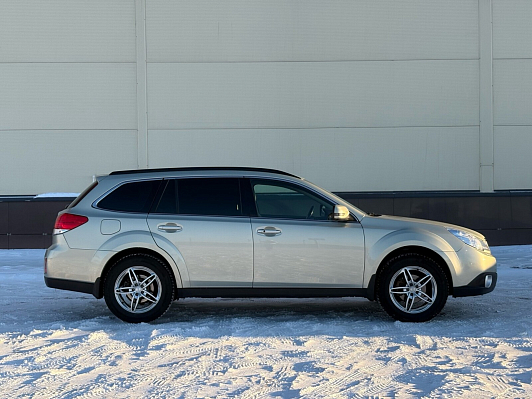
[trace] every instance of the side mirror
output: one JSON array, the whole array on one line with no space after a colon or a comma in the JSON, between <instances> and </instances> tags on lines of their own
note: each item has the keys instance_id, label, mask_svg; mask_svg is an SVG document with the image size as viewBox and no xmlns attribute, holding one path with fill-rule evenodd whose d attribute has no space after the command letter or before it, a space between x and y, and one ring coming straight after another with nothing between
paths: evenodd
<instances>
[{"instance_id":1,"label":"side mirror","mask_svg":"<svg viewBox=\"0 0 532 399\"><path fill-rule=\"evenodd\" d=\"M335 205L333 210L332 217L333 220L344 221L345 221L349 220L350 216L350 215L349 211L347 207L342 205Z\"/></svg>"}]
</instances>

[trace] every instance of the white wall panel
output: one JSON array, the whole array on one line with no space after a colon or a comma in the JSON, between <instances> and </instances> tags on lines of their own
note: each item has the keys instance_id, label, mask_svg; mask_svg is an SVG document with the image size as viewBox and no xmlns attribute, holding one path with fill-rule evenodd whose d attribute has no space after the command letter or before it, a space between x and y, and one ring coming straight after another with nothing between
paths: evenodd
<instances>
[{"instance_id":1,"label":"white wall panel","mask_svg":"<svg viewBox=\"0 0 532 399\"><path fill-rule=\"evenodd\" d=\"M478 60L467 61L346 62L292 63L217 63L195 64L148 64L148 105L150 129L198 128L317 127L432 126L479 125L479 77Z\"/></svg>"},{"instance_id":2,"label":"white wall panel","mask_svg":"<svg viewBox=\"0 0 532 399\"><path fill-rule=\"evenodd\" d=\"M0 62L135 62L135 4L133 0L1 0L0 5Z\"/></svg>"},{"instance_id":3,"label":"white wall panel","mask_svg":"<svg viewBox=\"0 0 532 399\"><path fill-rule=\"evenodd\" d=\"M532 125L532 59L522 59L518 60L493 60L494 123L494 125Z\"/></svg>"},{"instance_id":4,"label":"white wall panel","mask_svg":"<svg viewBox=\"0 0 532 399\"><path fill-rule=\"evenodd\" d=\"M531 154L532 144L532 126L497 126L494 128L495 148L494 156L495 168L494 182L496 190L511 189L532 189L532 158Z\"/></svg>"},{"instance_id":5,"label":"white wall panel","mask_svg":"<svg viewBox=\"0 0 532 399\"><path fill-rule=\"evenodd\" d=\"M456 128L403 128L331 129L191 130L164 131L150 130L149 135L149 167L210 166L236 165L277 168L303 176L309 180L330 190L349 191L432 190L479 190L479 127L460 127Z\"/></svg>"},{"instance_id":6,"label":"white wall panel","mask_svg":"<svg viewBox=\"0 0 532 399\"><path fill-rule=\"evenodd\" d=\"M94 174L105 174L118 169L131 169L137 167L137 131L127 131L84 130L74 131L40 131L0 131L0 157L2 164L2 176L0 180L0 193L13 195L20 194L35 194L47 192L79 192L89 185Z\"/></svg>"},{"instance_id":7,"label":"white wall panel","mask_svg":"<svg viewBox=\"0 0 532 399\"><path fill-rule=\"evenodd\" d=\"M493 54L494 58L532 58L532 1L528 0L493 0Z\"/></svg>"},{"instance_id":8,"label":"white wall panel","mask_svg":"<svg viewBox=\"0 0 532 399\"><path fill-rule=\"evenodd\" d=\"M273 1L253 0L228 0L220 1L198 0L179 1L167 0L149 0L147 4L147 23L148 61L161 62L284 61L438 59L478 59L478 0L404 0L364 1L342 0L329 1L317 0L277 0Z\"/></svg>"},{"instance_id":9,"label":"white wall panel","mask_svg":"<svg viewBox=\"0 0 532 399\"><path fill-rule=\"evenodd\" d=\"M136 65L127 63L112 64L28 63L19 64L15 63L0 64L0 130L13 129L137 129L136 92Z\"/></svg>"}]
</instances>

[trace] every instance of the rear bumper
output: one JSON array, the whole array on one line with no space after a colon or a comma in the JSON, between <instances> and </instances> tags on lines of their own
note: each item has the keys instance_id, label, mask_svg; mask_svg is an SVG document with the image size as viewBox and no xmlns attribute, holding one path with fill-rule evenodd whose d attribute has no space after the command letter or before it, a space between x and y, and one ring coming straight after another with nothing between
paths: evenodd
<instances>
[{"instance_id":1,"label":"rear bumper","mask_svg":"<svg viewBox=\"0 0 532 399\"><path fill-rule=\"evenodd\" d=\"M455 287L453 289L453 296L457 297L476 296L486 294L492 292L495 288L497 281L497 272L485 272L487 273L482 273L473 279L470 283L465 286ZM485 282L487 276L491 276L492 280L491 285L487 288Z\"/></svg>"},{"instance_id":2,"label":"rear bumper","mask_svg":"<svg viewBox=\"0 0 532 399\"><path fill-rule=\"evenodd\" d=\"M50 288L72 291L91 294L99 299L103 296L101 292L100 285L100 277L94 283L71 280L60 279L47 277L45 275L44 280L46 285Z\"/></svg>"}]
</instances>

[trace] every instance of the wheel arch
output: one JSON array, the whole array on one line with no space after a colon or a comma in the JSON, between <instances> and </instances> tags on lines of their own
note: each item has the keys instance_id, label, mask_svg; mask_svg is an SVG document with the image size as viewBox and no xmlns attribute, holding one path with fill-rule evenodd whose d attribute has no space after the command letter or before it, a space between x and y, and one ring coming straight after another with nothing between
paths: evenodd
<instances>
[{"instance_id":1,"label":"wheel arch","mask_svg":"<svg viewBox=\"0 0 532 399\"><path fill-rule=\"evenodd\" d=\"M410 254L423 256L431 259L439 265L444 272L449 283L449 295L453 295L453 278L449 266L442 256L433 250L422 246L410 245L402 247L393 250L384 257L379 264L375 273L371 277L368 289L368 298L373 301L376 297L376 292L377 286L376 282L389 260L401 255Z\"/></svg>"},{"instance_id":2,"label":"wheel arch","mask_svg":"<svg viewBox=\"0 0 532 399\"><path fill-rule=\"evenodd\" d=\"M166 258L156 251L148 248L140 247L134 247L132 248L128 248L117 252L108 259L102 271L101 275L99 279L99 285L95 291L96 297L101 299L103 296L103 283L105 280L105 278L112 266L122 258L127 256L136 254L150 256L155 258L162 262L168 269L171 275L174 292L174 299L177 298L177 292L178 288L177 281L175 274L172 267L169 263Z\"/></svg>"}]
</instances>

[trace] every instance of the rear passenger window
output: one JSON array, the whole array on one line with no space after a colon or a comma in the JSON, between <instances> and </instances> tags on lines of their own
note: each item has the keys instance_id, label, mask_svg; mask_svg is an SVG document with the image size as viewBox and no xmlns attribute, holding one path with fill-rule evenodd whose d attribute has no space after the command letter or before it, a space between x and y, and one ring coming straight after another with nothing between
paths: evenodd
<instances>
[{"instance_id":1,"label":"rear passenger window","mask_svg":"<svg viewBox=\"0 0 532 399\"><path fill-rule=\"evenodd\" d=\"M141 213L148 213L149 210L154 197L161 180L148 180L146 181L142 181L127 183L120 186L98 202L97 206L103 209L117 211Z\"/></svg>"},{"instance_id":2,"label":"rear passenger window","mask_svg":"<svg viewBox=\"0 0 532 399\"><path fill-rule=\"evenodd\" d=\"M189 178L185 179L177 179L168 183L155 212L156 213L172 213L192 215L219 216L242 216L242 210L239 183L238 178Z\"/></svg>"},{"instance_id":3,"label":"rear passenger window","mask_svg":"<svg viewBox=\"0 0 532 399\"><path fill-rule=\"evenodd\" d=\"M196 179L183 179L177 180L178 202L178 213L183 214L206 215L235 216L242 216L242 210L240 198L239 181L235 178L198 178Z\"/></svg>"}]
</instances>

